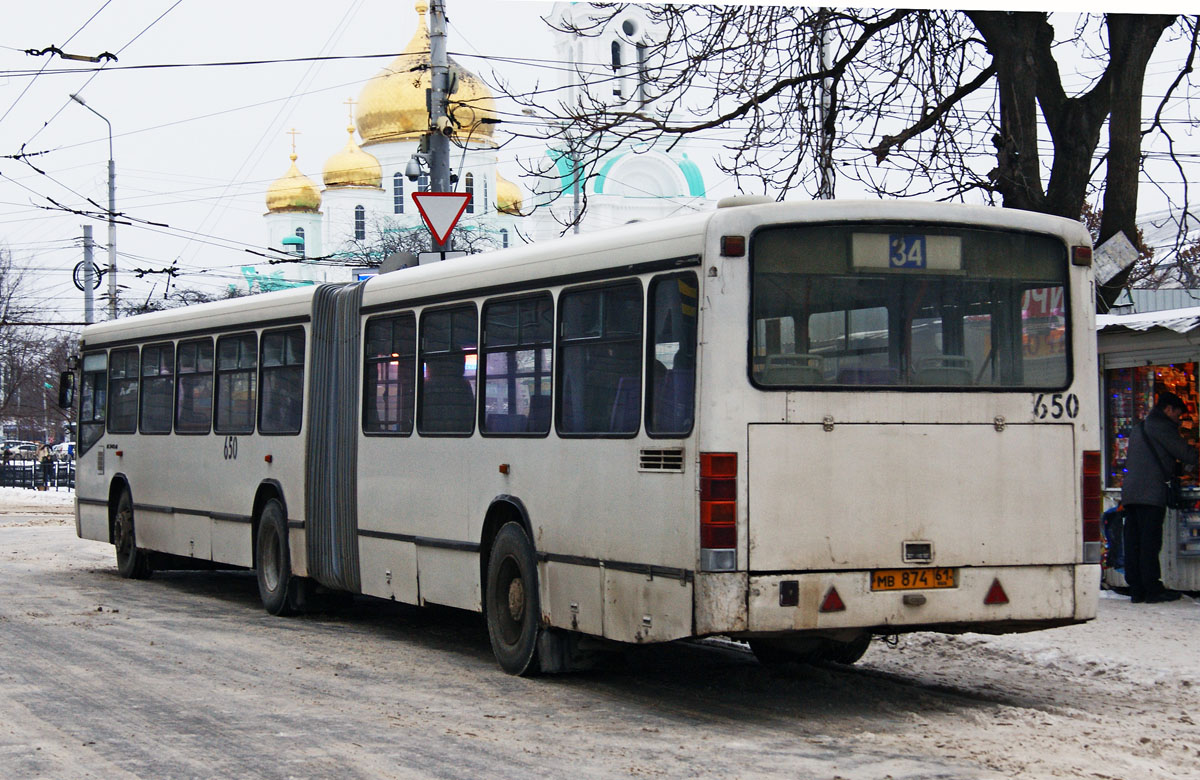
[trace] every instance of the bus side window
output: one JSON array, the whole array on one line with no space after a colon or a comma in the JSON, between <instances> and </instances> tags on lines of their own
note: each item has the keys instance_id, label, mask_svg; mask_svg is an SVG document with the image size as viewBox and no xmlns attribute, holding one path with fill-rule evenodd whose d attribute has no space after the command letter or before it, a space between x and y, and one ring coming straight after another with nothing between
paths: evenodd
<instances>
[{"instance_id":1,"label":"bus side window","mask_svg":"<svg viewBox=\"0 0 1200 780\"><path fill-rule=\"evenodd\" d=\"M640 420L642 332L642 287L637 281L602 286L564 291L560 297L560 343L558 359L558 394L557 417L559 434L571 435L636 435Z\"/></svg>"},{"instance_id":2,"label":"bus side window","mask_svg":"<svg viewBox=\"0 0 1200 780\"><path fill-rule=\"evenodd\" d=\"M303 386L305 349L303 329L288 330L263 333L261 347L261 402L259 426L260 433L283 434L295 434L300 432L303 412Z\"/></svg>"},{"instance_id":3,"label":"bus side window","mask_svg":"<svg viewBox=\"0 0 1200 780\"><path fill-rule=\"evenodd\" d=\"M491 434L544 434L549 433L553 342L553 300L548 292L525 298L490 302L484 306L482 344L482 382L484 397L481 431Z\"/></svg>"},{"instance_id":4,"label":"bus side window","mask_svg":"<svg viewBox=\"0 0 1200 780\"><path fill-rule=\"evenodd\" d=\"M135 433L137 428L139 376L139 350L135 347L127 349L113 350L109 357L108 384L109 411L108 418L108 432L113 433Z\"/></svg>"},{"instance_id":5,"label":"bus side window","mask_svg":"<svg viewBox=\"0 0 1200 780\"><path fill-rule=\"evenodd\" d=\"M650 323L652 339L647 362L649 367L646 409L647 434L662 436L687 436L693 426L698 302L698 284L694 272L656 277L650 284Z\"/></svg>"},{"instance_id":6,"label":"bus side window","mask_svg":"<svg viewBox=\"0 0 1200 780\"><path fill-rule=\"evenodd\" d=\"M416 361L416 328L414 314L408 313L400 315L374 318L368 321L366 328L364 363L363 406L363 431L369 433L384 433L411 434L413 428Z\"/></svg>"},{"instance_id":7,"label":"bus side window","mask_svg":"<svg viewBox=\"0 0 1200 780\"><path fill-rule=\"evenodd\" d=\"M213 343L211 339L180 342L177 353L176 380L175 430L180 433L208 433L211 429L213 388Z\"/></svg>"},{"instance_id":8,"label":"bus side window","mask_svg":"<svg viewBox=\"0 0 1200 780\"><path fill-rule=\"evenodd\" d=\"M140 429L142 433L170 433L172 428L174 385L174 343L145 346L142 351L141 370Z\"/></svg>"},{"instance_id":9,"label":"bus side window","mask_svg":"<svg viewBox=\"0 0 1200 780\"><path fill-rule=\"evenodd\" d=\"M78 426L80 455L91 447L103 436L107 406L106 373L107 356L103 352L84 355L82 363L82 382Z\"/></svg>"},{"instance_id":10,"label":"bus side window","mask_svg":"<svg viewBox=\"0 0 1200 780\"><path fill-rule=\"evenodd\" d=\"M217 342L217 376L215 392L215 432L223 434L253 434L255 422L258 357L256 333L247 333L220 337Z\"/></svg>"},{"instance_id":11,"label":"bus side window","mask_svg":"<svg viewBox=\"0 0 1200 780\"><path fill-rule=\"evenodd\" d=\"M419 399L418 428L421 434L470 434L474 429L477 352L477 314L473 303L463 306L423 313L421 320L421 351L422 381Z\"/></svg>"}]
</instances>

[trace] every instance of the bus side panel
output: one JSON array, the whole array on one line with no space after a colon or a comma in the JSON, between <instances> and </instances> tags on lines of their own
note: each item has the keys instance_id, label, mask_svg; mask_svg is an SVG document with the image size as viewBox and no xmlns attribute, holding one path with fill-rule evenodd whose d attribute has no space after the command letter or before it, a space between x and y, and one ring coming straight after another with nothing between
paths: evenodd
<instances>
[{"instance_id":1,"label":"bus side panel","mask_svg":"<svg viewBox=\"0 0 1200 780\"><path fill-rule=\"evenodd\" d=\"M106 542L110 542L108 509L105 505L77 502L76 509L77 534L79 538Z\"/></svg>"},{"instance_id":2,"label":"bus side panel","mask_svg":"<svg viewBox=\"0 0 1200 780\"><path fill-rule=\"evenodd\" d=\"M479 581L478 553L443 548L422 546L417 549L417 558L421 606L430 603L477 611L481 609L481 591Z\"/></svg>"},{"instance_id":3,"label":"bus side panel","mask_svg":"<svg viewBox=\"0 0 1200 780\"><path fill-rule=\"evenodd\" d=\"M700 636L716 633L747 631L748 623L747 592L748 575L744 572L726 573L697 573L695 583L695 633Z\"/></svg>"},{"instance_id":4,"label":"bus side panel","mask_svg":"<svg viewBox=\"0 0 1200 780\"><path fill-rule=\"evenodd\" d=\"M211 533L212 560L250 568L253 567L251 533L252 525L248 522L229 521L213 519Z\"/></svg>"},{"instance_id":5,"label":"bus side panel","mask_svg":"<svg viewBox=\"0 0 1200 780\"><path fill-rule=\"evenodd\" d=\"M411 604L418 604L418 584L417 549L415 544L409 542L360 536L359 544L361 590L364 594Z\"/></svg>"},{"instance_id":6,"label":"bus side panel","mask_svg":"<svg viewBox=\"0 0 1200 780\"><path fill-rule=\"evenodd\" d=\"M690 582L638 573L605 569L604 580L604 637L618 641L642 643L668 641L692 635L692 586Z\"/></svg>"},{"instance_id":7,"label":"bus side panel","mask_svg":"<svg viewBox=\"0 0 1200 780\"><path fill-rule=\"evenodd\" d=\"M1099 563L1094 565L1080 565L1075 568L1075 610L1074 617L1078 620L1087 620L1094 619L1097 614L1101 580Z\"/></svg>"},{"instance_id":8,"label":"bus side panel","mask_svg":"<svg viewBox=\"0 0 1200 780\"><path fill-rule=\"evenodd\" d=\"M539 576L541 609L544 617L548 617L552 626L599 636L604 630L603 570L599 567L547 561L540 567Z\"/></svg>"}]
</instances>

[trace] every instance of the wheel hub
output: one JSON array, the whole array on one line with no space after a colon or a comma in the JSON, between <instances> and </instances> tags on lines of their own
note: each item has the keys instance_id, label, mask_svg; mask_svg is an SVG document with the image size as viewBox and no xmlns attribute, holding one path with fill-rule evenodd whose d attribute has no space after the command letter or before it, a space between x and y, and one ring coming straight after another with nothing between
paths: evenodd
<instances>
[{"instance_id":1,"label":"wheel hub","mask_svg":"<svg viewBox=\"0 0 1200 780\"><path fill-rule=\"evenodd\" d=\"M512 580L509 585L508 592L508 610L513 621L518 623L522 622L525 610L525 597L523 580L519 577Z\"/></svg>"}]
</instances>

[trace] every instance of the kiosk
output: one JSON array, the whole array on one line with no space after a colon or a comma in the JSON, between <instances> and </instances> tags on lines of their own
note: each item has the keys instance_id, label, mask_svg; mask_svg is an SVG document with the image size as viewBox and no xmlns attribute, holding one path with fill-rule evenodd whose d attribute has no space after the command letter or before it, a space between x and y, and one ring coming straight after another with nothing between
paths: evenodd
<instances>
[{"instance_id":1,"label":"kiosk","mask_svg":"<svg viewBox=\"0 0 1200 780\"><path fill-rule=\"evenodd\" d=\"M1200 306L1190 308L1130 314L1097 315L1097 343L1101 375L1102 429L1104 445L1106 505L1113 508L1119 504L1129 430L1153 407L1155 394L1166 389L1186 401L1188 409L1180 427L1180 434L1195 447L1200 439L1197 374L1200 364ZM1173 590L1200 591L1200 483L1195 472L1184 476L1185 507L1168 511L1164 523L1163 547L1160 559L1164 586ZM1125 587L1120 542L1116 535L1117 523L1106 523L1105 583L1114 587Z\"/></svg>"}]
</instances>

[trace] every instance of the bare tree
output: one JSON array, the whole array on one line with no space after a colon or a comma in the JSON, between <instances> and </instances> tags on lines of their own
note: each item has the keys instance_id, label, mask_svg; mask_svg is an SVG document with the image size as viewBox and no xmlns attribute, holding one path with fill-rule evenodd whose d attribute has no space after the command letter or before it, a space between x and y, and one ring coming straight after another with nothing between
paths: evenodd
<instances>
[{"instance_id":1,"label":"bare tree","mask_svg":"<svg viewBox=\"0 0 1200 780\"><path fill-rule=\"evenodd\" d=\"M6 247L0 247L0 418L13 418L23 387L36 368L36 359L43 351L45 336L40 330L28 324L33 320L33 312L28 303L28 281L23 270L16 265L11 251Z\"/></svg>"},{"instance_id":2,"label":"bare tree","mask_svg":"<svg viewBox=\"0 0 1200 780\"><path fill-rule=\"evenodd\" d=\"M183 288L177 287L164 293L161 297L154 297L153 290L143 302L132 301L127 297L121 301L119 316L131 316L215 301L244 297L261 291L246 291L234 285L229 285L220 293L212 293L192 288Z\"/></svg>"},{"instance_id":3,"label":"bare tree","mask_svg":"<svg viewBox=\"0 0 1200 780\"><path fill-rule=\"evenodd\" d=\"M423 226L404 225L389 217L374 217L369 221L363 238L348 240L342 250L334 255L336 262L377 268L388 257L398 252L408 253L415 255L433 250L432 237L429 231ZM494 233L485 229L477 229L464 225L458 225L451 231L451 243L455 251L464 251L470 254L500 249L500 241Z\"/></svg>"},{"instance_id":4,"label":"bare tree","mask_svg":"<svg viewBox=\"0 0 1200 780\"><path fill-rule=\"evenodd\" d=\"M600 158L622 145L664 143L703 133L724 141L723 170L743 182L748 179L782 194L799 187L814 193L829 186L830 158L838 160L838 172L882 196L935 195L943 199L963 199L970 193L1001 205L1078 219L1086 201L1099 190L1103 205L1098 237L1101 242L1120 231L1135 237L1138 180L1146 175L1142 150L1145 135L1164 137L1177 166L1174 141L1162 116L1182 92L1193 88L1190 75L1200 29L1196 17L1126 14L1079 17L1061 34L1045 12L876 11L764 6L660 5L641 8L657 38L645 42L639 72L649 85L636 98L615 104L605 89L591 89L570 103L555 89L508 95L550 121L539 131L515 128L516 135L536 135L572 152L584 172L593 172ZM1147 64L1165 35L1186 47L1186 59L1152 116L1142 115L1143 89ZM1092 65L1095 74L1082 90L1070 90L1055 58L1068 50ZM589 21L559 28L578 35L598 35L625 11L625 4L599 6ZM1178 204L1182 232L1191 216L1185 175ZM1126 280L1122 274L1103 293L1111 301ZM1039 130L1049 134L1049 147L1039 141Z\"/></svg>"}]
</instances>

